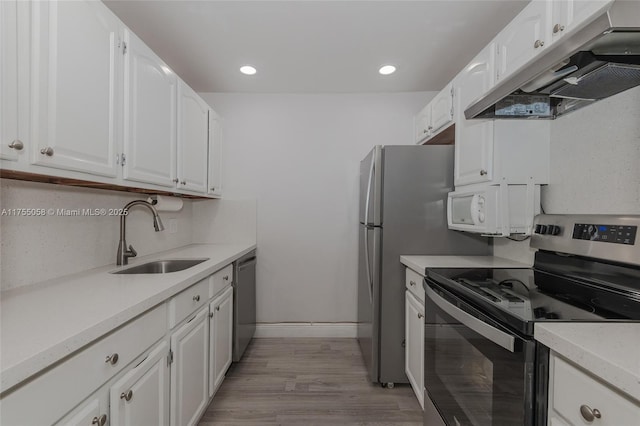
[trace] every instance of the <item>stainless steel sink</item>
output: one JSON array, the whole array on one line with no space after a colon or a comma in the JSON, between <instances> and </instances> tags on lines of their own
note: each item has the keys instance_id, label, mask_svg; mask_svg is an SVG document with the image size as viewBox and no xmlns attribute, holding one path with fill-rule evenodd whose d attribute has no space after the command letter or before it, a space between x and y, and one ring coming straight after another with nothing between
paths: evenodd
<instances>
[{"instance_id":1,"label":"stainless steel sink","mask_svg":"<svg viewBox=\"0 0 640 426\"><path fill-rule=\"evenodd\" d=\"M161 274L175 272L185 270L210 259L208 258L201 258L199 259L180 259L162 260L154 261L135 266L127 269L111 272L113 274Z\"/></svg>"}]
</instances>

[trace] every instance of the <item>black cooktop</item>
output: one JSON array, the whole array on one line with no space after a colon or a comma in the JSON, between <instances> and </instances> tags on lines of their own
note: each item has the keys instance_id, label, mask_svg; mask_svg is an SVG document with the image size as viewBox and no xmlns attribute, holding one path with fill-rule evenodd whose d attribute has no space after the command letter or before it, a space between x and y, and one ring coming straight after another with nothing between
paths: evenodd
<instances>
[{"instance_id":1,"label":"black cooktop","mask_svg":"<svg viewBox=\"0 0 640 426\"><path fill-rule=\"evenodd\" d=\"M539 252L536 256L535 268L509 269L429 269L427 273L428 281L459 297L506 326L527 335L533 336L533 323L545 321L584 321L589 322L612 321L640 321L640 270L614 265L588 263L588 268L580 258L562 258L559 262L556 255Z\"/></svg>"}]
</instances>

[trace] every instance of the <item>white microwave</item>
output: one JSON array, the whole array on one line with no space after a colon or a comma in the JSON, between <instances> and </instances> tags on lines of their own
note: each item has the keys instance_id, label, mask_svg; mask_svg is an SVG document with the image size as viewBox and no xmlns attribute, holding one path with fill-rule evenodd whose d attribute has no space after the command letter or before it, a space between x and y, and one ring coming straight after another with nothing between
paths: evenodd
<instances>
[{"instance_id":1,"label":"white microwave","mask_svg":"<svg viewBox=\"0 0 640 426\"><path fill-rule=\"evenodd\" d=\"M530 235L534 216L540 213L540 185L502 185L468 185L448 194L447 212L448 224L449 229L471 232L491 236L508 236L513 234Z\"/></svg>"}]
</instances>

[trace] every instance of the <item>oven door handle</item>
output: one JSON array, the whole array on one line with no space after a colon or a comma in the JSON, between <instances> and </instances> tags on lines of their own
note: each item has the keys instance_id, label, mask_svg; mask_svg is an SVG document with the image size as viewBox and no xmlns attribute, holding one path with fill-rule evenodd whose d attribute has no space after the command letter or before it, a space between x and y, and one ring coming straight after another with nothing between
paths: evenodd
<instances>
[{"instance_id":1,"label":"oven door handle","mask_svg":"<svg viewBox=\"0 0 640 426\"><path fill-rule=\"evenodd\" d=\"M513 353L515 352L515 337L495 328L481 320L453 305L441 296L429 286L425 285L426 295L441 309L464 325L496 344Z\"/></svg>"}]
</instances>

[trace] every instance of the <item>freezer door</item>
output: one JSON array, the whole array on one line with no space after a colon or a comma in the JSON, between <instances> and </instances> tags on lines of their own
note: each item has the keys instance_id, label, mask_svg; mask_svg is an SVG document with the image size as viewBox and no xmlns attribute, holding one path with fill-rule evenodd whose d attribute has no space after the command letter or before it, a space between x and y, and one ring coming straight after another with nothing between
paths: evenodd
<instances>
[{"instance_id":1,"label":"freezer door","mask_svg":"<svg viewBox=\"0 0 640 426\"><path fill-rule=\"evenodd\" d=\"M359 216L359 223L380 226L382 225L382 162L383 150L382 146L375 146L373 150L361 161L360 169Z\"/></svg>"},{"instance_id":2,"label":"freezer door","mask_svg":"<svg viewBox=\"0 0 640 426\"><path fill-rule=\"evenodd\" d=\"M371 381L379 382L379 370L380 354L379 341L380 319L380 245L382 234L382 228L360 225L359 230L359 259L358 282L358 313L357 336L366 367Z\"/></svg>"}]
</instances>

